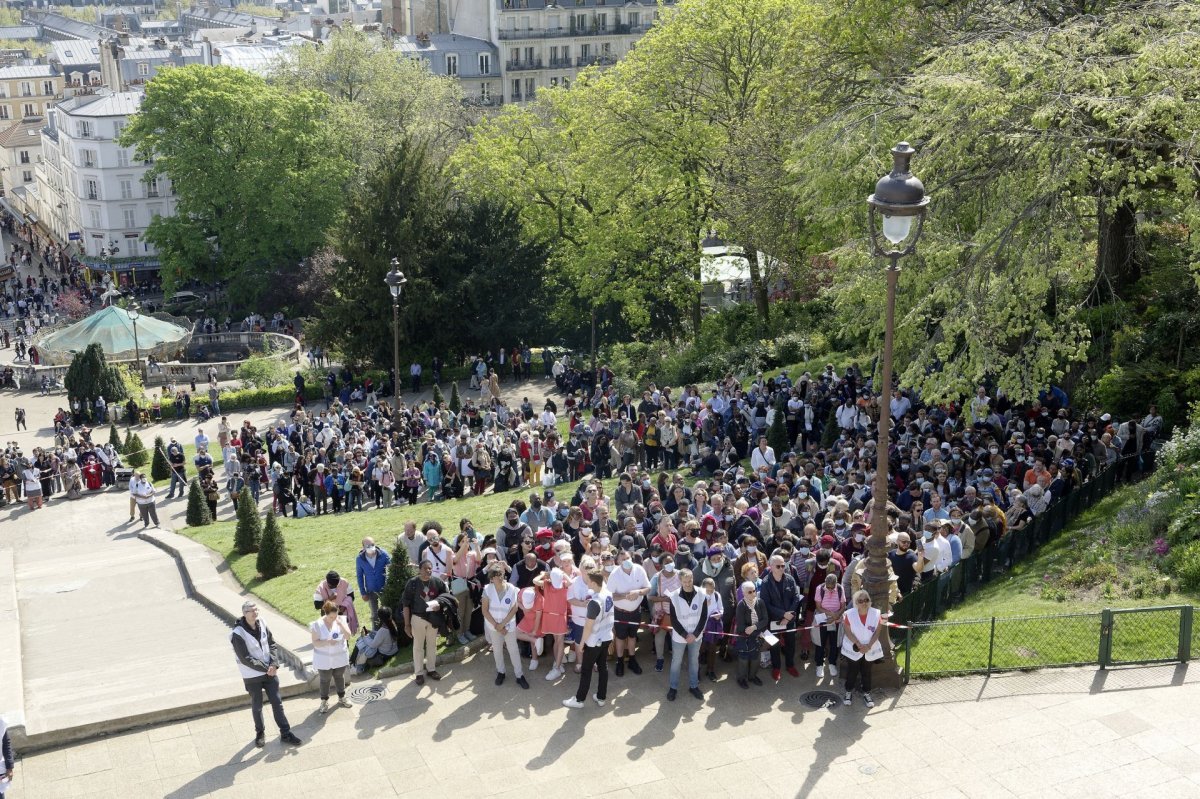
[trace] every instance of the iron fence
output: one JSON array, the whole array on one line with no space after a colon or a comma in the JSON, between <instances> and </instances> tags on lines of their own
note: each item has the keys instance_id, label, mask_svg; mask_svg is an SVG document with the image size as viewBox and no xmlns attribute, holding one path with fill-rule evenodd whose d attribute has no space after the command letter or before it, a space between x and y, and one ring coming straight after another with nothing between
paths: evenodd
<instances>
[{"instance_id":1,"label":"iron fence","mask_svg":"<svg viewBox=\"0 0 1200 799\"><path fill-rule=\"evenodd\" d=\"M1010 567L1031 555L1119 485L1137 480L1153 468L1152 453L1124 457L1053 503L1028 525L971 554L935 579L921 584L892 607L891 621L904 630L897 643L897 660L901 663L906 682L912 676L930 676L1078 665L1107 666L1184 661L1200 651L1200 635L1193 624L1194 609L1189 605L1100 611L1087 613L983 619L949 622L935 621L943 612L998 575L997 567Z\"/></svg>"}]
</instances>

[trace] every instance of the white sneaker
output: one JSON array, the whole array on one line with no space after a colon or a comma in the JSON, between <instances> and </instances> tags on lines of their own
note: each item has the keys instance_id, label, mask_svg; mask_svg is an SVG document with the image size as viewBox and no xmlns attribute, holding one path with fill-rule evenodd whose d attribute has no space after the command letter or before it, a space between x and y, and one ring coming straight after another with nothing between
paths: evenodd
<instances>
[{"instance_id":1,"label":"white sneaker","mask_svg":"<svg viewBox=\"0 0 1200 799\"><path fill-rule=\"evenodd\" d=\"M534 646L534 650L539 657L542 653L543 655L544 647L544 638L538 638Z\"/></svg>"},{"instance_id":2,"label":"white sneaker","mask_svg":"<svg viewBox=\"0 0 1200 799\"><path fill-rule=\"evenodd\" d=\"M547 674L545 678L548 681L553 681L558 679L564 675L561 669L557 667L553 667Z\"/></svg>"},{"instance_id":3,"label":"white sneaker","mask_svg":"<svg viewBox=\"0 0 1200 799\"><path fill-rule=\"evenodd\" d=\"M562 701L563 706L574 709L580 709L584 707L584 703L579 701L573 696Z\"/></svg>"},{"instance_id":4,"label":"white sneaker","mask_svg":"<svg viewBox=\"0 0 1200 799\"><path fill-rule=\"evenodd\" d=\"M846 692L843 699L843 705L848 706L852 704L852 692Z\"/></svg>"},{"instance_id":5,"label":"white sneaker","mask_svg":"<svg viewBox=\"0 0 1200 799\"><path fill-rule=\"evenodd\" d=\"M535 657L530 659L529 664L529 670L533 671L537 670L538 666L538 659Z\"/></svg>"},{"instance_id":6,"label":"white sneaker","mask_svg":"<svg viewBox=\"0 0 1200 799\"><path fill-rule=\"evenodd\" d=\"M833 677L838 677L838 670L836 665L832 664L829 667L829 674Z\"/></svg>"},{"instance_id":7,"label":"white sneaker","mask_svg":"<svg viewBox=\"0 0 1200 799\"><path fill-rule=\"evenodd\" d=\"M818 681L824 679L825 671L824 667L820 665L816 667L816 677Z\"/></svg>"},{"instance_id":8,"label":"white sneaker","mask_svg":"<svg viewBox=\"0 0 1200 799\"><path fill-rule=\"evenodd\" d=\"M328 700L322 700L319 709L319 714L327 714L330 708Z\"/></svg>"},{"instance_id":9,"label":"white sneaker","mask_svg":"<svg viewBox=\"0 0 1200 799\"><path fill-rule=\"evenodd\" d=\"M567 663L574 663L575 659L575 653L573 648L566 651L565 659Z\"/></svg>"},{"instance_id":10,"label":"white sneaker","mask_svg":"<svg viewBox=\"0 0 1200 799\"><path fill-rule=\"evenodd\" d=\"M606 700L599 698L597 694L593 694L592 697L594 701L598 706L602 707L606 705Z\"/></svg>"},{"instance_id":11,"label":"white sneaker","mask_svg":"<svg viewBox=\"0 0 1200 799\"><path fill-rule=\"evenodd\" d=\"M872 698L870 694L867 693L863 695L864 703L867 708L872 708L875 706Z\"/></svg>"}]
</instances>

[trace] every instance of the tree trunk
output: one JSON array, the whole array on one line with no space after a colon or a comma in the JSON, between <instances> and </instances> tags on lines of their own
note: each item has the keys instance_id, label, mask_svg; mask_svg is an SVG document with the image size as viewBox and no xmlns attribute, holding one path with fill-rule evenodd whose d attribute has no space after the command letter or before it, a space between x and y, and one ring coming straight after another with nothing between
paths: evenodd
<instances>
[{"instance_id":1,"label":"tree trunk","mask_svg":"<svg viewBox=\"0 0 1200 799\"><path fill-rule=\"evenodd\" d=\"M1137 223L1135 209L1127 201L1110 210L1110 199L1102 195L1099 199L1097 207L1097 223L1098 227L1095 277L1100 289L1093 295L1097 304L1116 300L1126 295L1128 290L1141 277L1142 271L1137 240Z\"/></svg>"},{"instance_id":2,"label":"tree trunk","mask_svg":"<svg viewBox=\"0 0 1200 799\"><path fill-rule=\"evenodd\" d=\"M762 268L759 262L759 252L757 247L747 243L744 247L748 264L752 291L756 308L764 328L769 321L769 308L768 297Z\"/></svg>"}]
</instances>

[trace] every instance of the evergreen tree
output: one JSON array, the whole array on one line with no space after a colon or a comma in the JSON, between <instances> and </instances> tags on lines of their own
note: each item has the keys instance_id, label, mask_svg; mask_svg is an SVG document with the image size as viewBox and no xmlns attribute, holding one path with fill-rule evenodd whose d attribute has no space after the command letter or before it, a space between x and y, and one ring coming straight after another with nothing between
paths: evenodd
<instances>
[{"instance_id":1,"label":"evergreen tree","mask_svg":"<svg viewBox=\"0 0 1200 799\"><path fill-rule=\"evenodd\" d=\"M397 620L401 620L400 605L404 589L410 579L415 576L415 572L408 558L407 548L398 540L391 555L384 586L380 597L381 607L387 607L393 611ZM400 641L403 646L407 641Z\"/></svg>"},{"instance_id":2,"label":"evergreen tree","mask_svg":"<svg viewBox=\"0 0 1200 799\"><path fill-rule=\"evenodd\" d=\"M285 541L273 511L269 511L266 518L256 562L257 570L264 580L286 574L290 569L290 564L287 553Z\"/></svg>"},{"instance_id":3,"label":"evergreen tree","mask_svg":"<svg viewBox=\"0 0 1200 799\"><path fill-rule=\"evenodd\" d=\"M149 455L146 451L144 444L136 433L131 432L126 440L124 453L126 463L133 468L140 468L144 466L149 459Z\"/></svg>"},{"instance_id":4,"label":"evergreen tree","mask_svg":"<svg viewBox=\"0 0 1200 799\"><path fill-rule=\"evenodd\" d=\"M451 394L448 406L449 410L456 415L461 409L461 400L459 394L458 383L456 380L451 382Z\"/></svg>"},{"instance_id":5,"label":"evergreen tree","mask_svg":"<svg viewBox=\"0 0 1200 799\"><path fill-rule=\"evenodd\" d=\"M109 444L118 452L123 452L123 443L115 422L110 424L109 439Z\"/></svg>"},{"instance_id":6,"label":"evergreen tree","mask_svg":"<svg viewBox=\"0 0 1200 799\"><path fill-rule=\"evenodd\" d=\"M258 550L262 539L262 523L258 513L258 508L248 487L243 487L238 497L237 520L234 542L235 549L240 554L244 555Z\"/></svg>"},{"instance_id":7,"label":"evergreen tree","mask_svg":"<svg viewBox=\"0 0 1200 799\"><path fill-rule=\"evenodd\" d=\"M788 435L785 422L786 412L786 397L781 394L781 398L776 407L773 420L767 431L768 444L774 451L777 459L782 460L783 454L791 448L791 443L788 439Z\"/></svg>"},{"instance_id":8,"label":"evergreen tree","mask_svg":"<svg viewBox=\"0 0 1200 799\"><path fill-rule=\"evenodd\" d=\"M205 526L212 523L210 511L204 495L199 484L199 480L194 478L191 482L189 490L186 517L187 525L191 527Z\"/></svg>"},{"instance_id":9,"label":"evergreen tree","mask_svg":"<svg viewBox=\"0 0 1200 799\"><path fill-rule=\"evenodd\" d=\"M126 399L128 394L120 374L116 368L107 364L101 344L92 343L83 351L75 354L64 378L69 400L79 400L83 403L85 412L90 416L94 411L96 397L103 396L109 407Z\"/></svg>"},{"instance_id":10,"label":"evergreen tree","mask_svg":"<svg viewBox=\"0 0 1200 799\"><path fill-rule=\"evenodd\" d=\"M170 467L165 454L165 445L162 436L156 436L154 443L154 450L152 454L151 467L151 477L153 481L169 480L171 474Z\"/></svg>"},{"instance_id":11,"label":"evergreen tree","mask_svg":"<svg viewBox=\"0 0 1200 799\"><path fill-rule=\"evenodd\" d=\"M439 386L436 383L433 387L432 395L432 399L435 404L435 406L440 408L445 399Z\"/></svg>"}]
</instances>

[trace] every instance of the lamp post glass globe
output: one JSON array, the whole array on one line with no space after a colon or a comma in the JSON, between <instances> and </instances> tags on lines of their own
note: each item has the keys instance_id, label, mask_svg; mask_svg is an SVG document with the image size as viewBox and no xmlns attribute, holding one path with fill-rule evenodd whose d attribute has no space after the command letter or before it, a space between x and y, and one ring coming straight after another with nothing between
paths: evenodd
<instances>
[{"instance_id":1,"label":"lamp post glass globe","mask_svg":"<svg viewBox=\"0 0 1200 799\"><path fill-rule=\"evenodd\" d=\"M399 269L399 258L393 258L390 263L391 269L385 277L385 281L394 300L398 300L401 294L404 285L407 281L404 275Z\"/></svg>"},{"instance_id":2,"label":"lamp post glass globe","mask_svg":"<svg viewBox=\"0 0 1200 799\"><path fill-rule=\"evenodd\" d=\"M127 313L130 319L135 322L140 318L140 307L138 303L134 302L128 307Z\"/></svg>"},{"instance_id":3,"label":"lamp post glass globe","mask_svg":"<svg viewBox=\"0 0 1200 799\"><path fill-rule=\"evenodd\" d=\"M874 193L868 197L873 247L878 255L893 254L880 246L875 237L877 213L882 219L882 234L884 239L893 245L899 245L911 237L914 221L918 223L916 233L909 245L901 254L909 254L915 246L928 201L922 182L911 173L910 162L915 150L906 142L902 142L891 150L893 161L892 171L877 181Z\"/></svg>"}]
</instances>

